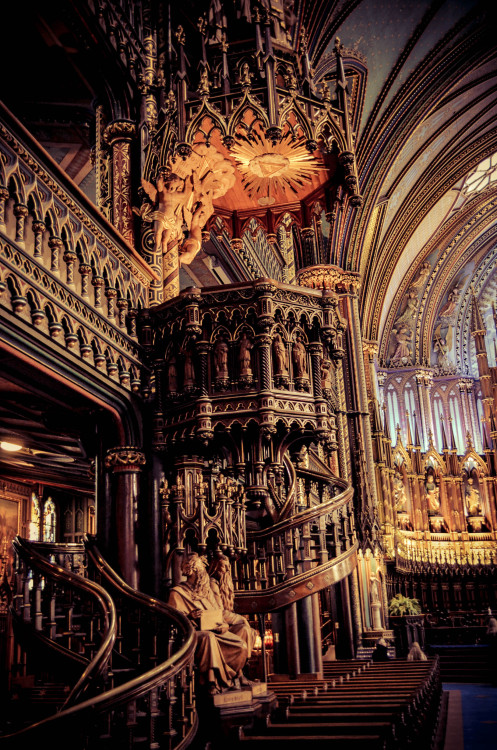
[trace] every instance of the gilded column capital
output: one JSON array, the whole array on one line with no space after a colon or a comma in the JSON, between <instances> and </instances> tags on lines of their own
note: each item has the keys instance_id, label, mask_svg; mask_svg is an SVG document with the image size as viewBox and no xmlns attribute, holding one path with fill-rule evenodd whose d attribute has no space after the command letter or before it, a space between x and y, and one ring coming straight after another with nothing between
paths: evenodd
<instances>
[{"instance_id":1,"label":"gilded column capital","mask_svg":"<svg viewBox=\"0 0 497 750\"><path fill-rule=\"evenodd\" d=\"M36 220L32 222L32 229L35 234L43 234L46 230L46 226L44 222L39 220Z\"/></svg>"},{"instance_id":2,"label":"gilded column capital","mask_svg":"<svg viewBox=\"0 0 497 750\"><path fill-rule=\"evenodd\" d=\"M124 471L131 471L138 472L146 463L146 458L145 453L136 447L130 446L124 446L111 449L107 451L104 462L107 469L111 469L115 472Z\"/></svg>"},{"instance_id":3,"label":"gilded column capital","mask_svg":"<svg viewBox=\"0 0 497 750\"><path fill-rule=\"evenodd\" d=\"M63 255L63 261L67 263L74 263L77 259L77 255L74 251L68 250L66 250Z\"/></svg>"},{"instance_id":4,"label":"gilded column capital","mask_svg":"<svg viewBox=\"0 0 497 750\"><path fill-rule=\"evenodd\" d=\"M28 215L29 211L28 207L24 204L20 203L16 203L14 206L13 211L14 215L18 218L24 218Z\"/></svg>"},{"instance_id":5,"label":"gilded column capital","mask_svg":"<svg viewBox=\"0 0 497 750\"><path fill-rule=\"evenodd\" d=\"M64 245L64 244L61 238L55 236L51 236L48 241L48 245L51 250L60 250Z\"/></svg>"},{"instance_id":6,"label":"gilded column capital","mask_svg":"<svg viewBox=\"0 0 497 750\"><path fill-rule=\"evenodd\" d=\"M94 275L91 281L92 285L96 288L100 288L104 286L105 282L105 281L104 277L96 275Z\"/></svg>"},{"instance_id":7,"label":"gilded column capital","mask_svg":"<svg viewBox=\"0 0 497 750\"><path fill-rule=\"evenodd\" d=\"M369 355L371 359L377 354L378 350L378 342L368 341L363 339L362 344L363 349L363 353Z\"/></svg>"},{"instance_id":8,"label":"gilded column capital","mask_svg":"<svg viewBox=\"0 0 497 750\"><path fill-rule=\"evenodd\" d=\"M315 289L320 289L328 291L333 291L357 293L360 287L361 281L359 273L351 271L345 271L336 266L328 265L318 265L306 267L297 272L297 280L299 285Z\"/></svg>"},{"instance_id":9,"label":"gilded column capital","mask_svg":"<svg viewBox=\"0 0 497 750\"><path fill-rule=\"evenodd\" d=\"M104 134L104 139L107 144L111 146L117 141L131 141L134 137L136 133L136 125L133 121L124 119L122 120L115 120L109 123L105 129Z\"/></svg>"},{"instance_id":10,"label":"gilded column capital","mask_svg":"<svg viewBox=\"0 0 497 750\"><path fill-rule=\"evenodd\" d=\"M311 342L308 346L307 348L310 355L313 355L322 356L323 352L323 346L321 343L315 342Z\"/></svg>"}]
</instances>

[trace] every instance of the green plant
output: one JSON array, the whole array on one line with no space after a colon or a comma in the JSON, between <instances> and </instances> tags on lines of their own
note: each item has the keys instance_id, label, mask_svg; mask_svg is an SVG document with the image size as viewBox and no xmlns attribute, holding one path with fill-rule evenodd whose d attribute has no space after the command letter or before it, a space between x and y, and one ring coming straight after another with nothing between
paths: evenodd
<instances>
[{"instance_id":1,"label":"green plant","mask_svg":"<svg viewBox=\"0 0 497 750\"><path fill-rule=\"evenodd\" d=\"M421 613L421 608L418 599L406 597L399 593L390 600L388 607L390 616L416 615Z\"/></svg>"}]
</instances>

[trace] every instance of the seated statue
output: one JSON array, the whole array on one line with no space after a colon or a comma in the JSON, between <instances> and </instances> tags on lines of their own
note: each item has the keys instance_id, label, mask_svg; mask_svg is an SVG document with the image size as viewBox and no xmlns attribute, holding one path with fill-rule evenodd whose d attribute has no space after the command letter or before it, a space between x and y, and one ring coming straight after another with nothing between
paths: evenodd
<instances>
[{"instance_id":1,"label":"seated statue","mask_svg":"<svg viewBox=\"0 0 497 750\"><path fill-rule=\"evenodd\" d=\"M242 675L242 670L247 660L247 642L230 630L230 625L225 619L211 588L211 583L205 565L197 553L191 553L185 559L182 566L182 571L187 580L178 584L171 589L168 604L186 615L196 629L196 637L197 641L195 659L198 668L200 684L207 684L212 695L225 689L238 687L237 682ZM219 612L219 623L215 629L201 629L202 619L206 612L214 613Z\"/></svg>"},{"instance_id":2,"label":"seated statue","mask_svg":"<svg viewBox=\"0 0 497 750\"><path fill-rule=\"evenodd\" d=\"M224 620L229 626L229 632L234 634L243 640L246 645L247 651L247 660L251 655L257 633L250 625L246 618L241 615L237 614L233 611L234 601L234 587L231 572L231 568L229 560L225 555L213 559L209 569L211 588L218 606L223 609L223 614ZM242 674L240 678L241 685L249 683Z\"/></svg>"}]
</instances>

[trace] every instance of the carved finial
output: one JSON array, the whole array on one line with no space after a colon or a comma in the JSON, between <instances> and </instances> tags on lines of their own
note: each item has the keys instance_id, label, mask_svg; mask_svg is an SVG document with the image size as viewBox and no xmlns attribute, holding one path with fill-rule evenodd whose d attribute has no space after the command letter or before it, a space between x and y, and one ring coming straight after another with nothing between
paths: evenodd
<instances>
[{"instance_id":1,"label":"carved finial","mask_svg":"<svg viewBox=\"0 0 497 750\"><path fill-rule=\"evenodd\" d=\"M335 49L337 53L341 53L343 49L343 46L339 37L336 37L335 42Z\"/></svg>"},{"instance_id":2,"label":"carved finial","mask_svg":"<svg viewBox=\"0 0 497 750\"><path fill-rule=\"evenodd\" d=\"M207 22L205 16L200 16L197 22L197 27L200 33L200 34L205 35L205 34L207 27Z\"/></svg>"},{"instance_id":3,"label":"carved finial","mask_svg":"<svg viewBox=\"0 0 497 750\"><path fill-rule=\"evenodd\" d=\"M322 81L322 82L319 89L319 93L321 97L321 99L325 102L330 101L331 97L330 89L329 88L325 81Z\"/></svg>"},{"instance_id":4,"label":"carved finial","mask_svg":"<svg viewBox=\"0 0 497 750\"><path fill-rule=\"evenodd\" d=\"M306 31L304 27L302 27L300 32L299 41L300 51L303 53L307 52L308 47L307 46L307 36Z\"/></svg>"},{"instance_id":5,"label":"carved finial","mask_svg":"<svg viewBox=\"0 0 497 750\"><path fill-rule=\"evenodd\" d=\"M251 81L253 77L253 73L250 70L249 66L246 61L242 66L240 72L239 79L239 83L245 88L251 88Z\"/></svg>"},{"instance_id":6,"label":"carved finial","mask_svg":"<svg viewBox=\"0 0 497 750\"><path fill-rule=\"evenodd\" d=\"M175 36L177 40L180 45L184 46L186 42L186 38L183 27L179 25L175 33Z\"/></svg>"},{"instance_id":7,"label":"carved finial","mask_svg":"<svg viewBox=\"0 0 497 750\"><path fill-rule=\"evenodd\" d=\"M200 76L200 80L199 84L198 91L201 97L208 97L210 92L210 83L208 75L207 69L204 67Z\"/></svg>"},{"instance_id":8,"label":"carved finial","mask_svg":"<svg viewBox=\"0 0 497 750\"><path fill-rule=\"evenodd\" d=\"M467 452L470 452L474 450L472 439L471 435L469 431L467 431L466 436L466 446Z\"/></svg>"},{"instance_id":9,"label":"carved finial","mask_svg":"<svg viewBox=\"0 0 497 750\"><path fill-rule=\"evenodd\" d=\"M221 51L224 53L227 53L229 49L229 45L227 41L227 38L226 33L223 32L222 38L220 44Z\"/></svg>"}]
</instances>

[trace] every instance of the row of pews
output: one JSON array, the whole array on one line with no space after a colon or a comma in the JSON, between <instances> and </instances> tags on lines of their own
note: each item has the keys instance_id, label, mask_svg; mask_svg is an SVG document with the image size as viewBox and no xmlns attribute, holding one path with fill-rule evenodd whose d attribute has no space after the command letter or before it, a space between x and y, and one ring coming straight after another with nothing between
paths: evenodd
<instances>
[{"instance_id":1,"label":"row of pews","mask_svg":"<svg viewBox=\"0 0 497 750\"><path fill-rule=\"evenodd\" d=\"M306 743L331 748L382 750L391 750L402 747L433 747L441 703L442 691L438 656L425 662L410 662L400 659L380 663L366 662L362 660L329 662L324 664L323 679L278 681L270 682L267 687L277 695L277 708L262 720L239 730L238 739L243 750L274 750L286 746L304 748Z\"/></svg>"}]
</instances>

